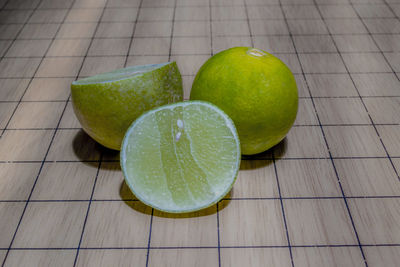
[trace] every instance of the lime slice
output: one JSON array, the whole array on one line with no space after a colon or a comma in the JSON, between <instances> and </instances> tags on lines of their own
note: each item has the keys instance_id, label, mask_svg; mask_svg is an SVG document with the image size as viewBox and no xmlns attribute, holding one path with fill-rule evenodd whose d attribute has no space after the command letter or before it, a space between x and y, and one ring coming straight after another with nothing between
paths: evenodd
<instances>
[{"instance_id":1,"label":"lime slice","mask_svg":"<svg viewBox=\"0 0 400 267\"><path fill-rule=\"evenodd\" d=\"M182 81L180 73L175 62L129 67L86 78L73 82L71 86L71 93L73 106L75 113L85 132L98 142L106 147L119 150L125 133L131 123L144 112L158 106L183 100L183 96Z\"/></svg>"},{"instance_id":2,"label":"lime slice","mask_svg":"<svg viewBox=\"0 0 400 267\"><path fill-rule=\"evenodd\" d=\"M121 165L126 182L134 194L144 203L159 210L174 213L196 211L210 206L218 201L229 192L236 178L240 163L240 144L236 129L231 119L219 108L209 103L201 101L187 101L159 107L144 114L131 125L124 138L121 150Z\"/></svg>"}]
</instances>

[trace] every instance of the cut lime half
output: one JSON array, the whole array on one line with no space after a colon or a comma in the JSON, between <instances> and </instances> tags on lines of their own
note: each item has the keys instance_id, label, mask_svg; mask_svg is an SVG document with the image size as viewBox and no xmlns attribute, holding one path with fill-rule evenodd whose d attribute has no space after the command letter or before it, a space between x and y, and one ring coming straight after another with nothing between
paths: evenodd
<instances>
[{"instance_id":1,"label":"cut lime half","mask_svg":"<svg viewBox=\"0 0 400 267\"><path fill-rule=\"evenodd\" d=\"M236 178L240 164L240 144L236 129L231 119L220 109L212 104L201 101L187 101L158 107L140 116L129 128L123 140L121 151L121 165L127 184L135 195L144 203L154 208L162 211L176 213L196 211L211 206L222 198L230 191Z\"/></svg>"},{"instance_id":2,"label":"cut lime half","mask_svg":"<svg viewBox=\"0 0 400 267\"><path fill-rule=\"evenodd\" d=\"M144 112L156 107L167 104L182 101L183 97L183 93L181 75L175 62L170 62L166 63L138 66L133 66L101 74L75 81L71 84L71 93L73 106L76 116L85 132L102 145L112 149L119 150L125 133L131 123Z\"/></svg>"}]
</instances>

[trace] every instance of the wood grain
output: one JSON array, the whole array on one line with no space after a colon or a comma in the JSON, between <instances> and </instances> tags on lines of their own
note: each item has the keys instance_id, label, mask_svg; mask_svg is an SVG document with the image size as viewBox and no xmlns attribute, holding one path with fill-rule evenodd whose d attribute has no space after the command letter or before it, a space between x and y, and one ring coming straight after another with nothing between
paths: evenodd
<instances>
[{"instance_id":1,"label":"wood grain","mask_svg":"<svg viewBox=\"0 0 400 267\"><path fill-rule=\"evenodd\" d=\"M0 264L7 267L22 266L188 266L360 267L397 267L400 260L400 178L400 128L399 124L400 74L400 5L396 1L330 0L0 0ZM267 152L243 159L235 185L222 201L205 210L187 214L168 214L153 210L139 201L126 185L119 163L119 152L105 149L84 133L74 113L70 97L70 83L77 79L127 66L176 61L182 75L185 101L189 99L192 82L203 63L212 55L233 46L253 46L273 54L282 60L293 72L299 92L299 109L295 125L283 141Z\"/></svg>"}]
</instances>

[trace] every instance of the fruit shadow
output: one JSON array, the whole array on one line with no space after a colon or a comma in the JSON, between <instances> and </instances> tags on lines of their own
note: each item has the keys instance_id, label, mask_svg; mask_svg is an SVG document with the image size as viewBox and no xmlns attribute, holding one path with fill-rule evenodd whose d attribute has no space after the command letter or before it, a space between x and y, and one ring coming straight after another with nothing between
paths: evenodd
<instances>
[{"instance_id":1,"label":"fruit shadow","mask_svg":"<svg viewBox=\"0 0 400 267\"><path fill-rule=\"evenodd\" d=\"M273 161L269 159L259 159L255 160L247 159L243 159L241 160L240 171L244 171L251 170L260 169L272 164L273 164ZM239 178L240 177L236 178L239 179ZM233 198L233 193L232 196Z\"/></svg>"},{"instance_id":2,"label":"fruit shadow","mask_svg":"<svg viewBox=\"0 0 400 267\"><path fill-rule=\"evenodd\" d=\"M149 206L140 201L132 192L126 182L122 181L119 192L120 198L128 206L137 212L158 217L172 219L180 219L201 217L215 214L228 206L234 197L234 191L232 190L221 200L215 205L199 211L186 213L170 213L154 210ZM287 143L286 138L272 148L262 153L250 156L243 155L241 163L240 170L248 170L262 168L271 164L274 156L276 161L277 161L284 156L287 150ZM101 148L107 158L113 159L119 159L119 152L102 147Z\"/></svg>"},{"instance_id":3,"label":"fruit shadow","mask_svg":"<svg viewBox=\"0 0 400 267\"><path fill-rule=\"evenodd\" d=\"M279 160L279 158L283 158L286 153L287 149L287 143L286 136L283 140L276 145L269 149L265 151L258 154L250 155L242 155L241 159L244 160L271 160L275 158L275 160ZM241 168L242 170L242 166L241 164Z\"/></svg>"},{"instance_id":4,"label":"fruit shadow","mask_svg":"<svg viewBox=\"0 0 400 267\"><path fill-rule=\"evenodd\" d=\"M231 197L231 191L220 201L216 204L212 205L212 206L195 212L177 213L171 213L159 211L154 209L154 210L149 206L140 201L136 197L131 191L127 185L125 181L122 181L120 189L120 196L123 201L131 208L136 211L147 215L151 215L164 218L175 219L193 218L207 216L215 214L219 211L227 207L229 205Z\"/></svg>"},{"instance_id":5,"label":"fruit shadow","mask_svg":"<svg viewBox=\"0 0 400 267\"><path fill-rule=\"evenodd\" d=\"M99 167L99 163L98 161L100 158L104 161L109 162L119 162L119 151L106 148L98 143L82 130L81 130L76 133L73 139L72 144L73 151L75 156L82 162L87 165L97 168ZM106 164L100 165L101 169L106 169L110 168L110 165Z\"/></svg>"}]
</instances>

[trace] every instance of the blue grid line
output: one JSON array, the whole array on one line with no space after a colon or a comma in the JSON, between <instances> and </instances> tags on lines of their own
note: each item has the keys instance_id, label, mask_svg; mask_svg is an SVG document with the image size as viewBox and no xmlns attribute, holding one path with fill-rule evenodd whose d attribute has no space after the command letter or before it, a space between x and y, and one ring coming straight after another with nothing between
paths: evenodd
<instances>
[{"instance_id":1,"label":"blue grid line","mask_svg":"<svg viewBox=\"0 0 400 267\"><path fill-rule=\"evenodd\" d=\"M350 126L348 127L367 126L396 126L400 125L400 123L376 123L372 124L362 123L356 124L358 123L351 123L347 124L320 124L323 126L330 126L328 127L336 126L342 127ZM24 131L41 131L50 130L54 130L57 128L51 127L47 127L45 128L0 128L0 130L9 131L23 130ZM319 124L298 124L296 125L291 126L297 128L304 127L319 127ZM59 127L59 130L80 130L83 128L79 127ZM391 156L387 155L387 159ZM64 103L66 102L64 101L60 101ZM1 101L0 101L1 104L3 102Z\"/></svg>"},{"instance_id":2,"label":"blue grid line","mask_svg":"<svg viewBox=\"0 0 400 267\"><path fill-rule=\"evenodd\" d=\"M146 255L146 267L148 266L149 262L150 255L151 243L152 228L154 213L154 209L152 208L150 220L149 234L148 243L146 250L147 250Z\"/></svg>"},{"instance_id":3,"label":"blue grid line","mask_svg":"<svg viewBox=\"0 0 400 267\"><path fill-rule=\"evenodd\" d=\"M86 163L84 162L91 163L95 163L100 161L98 160L45 160L44 163L80 163L78 162ZM329 160L331 157L289 157L291 158L285 157L287 158L283 157L278 160L321 160L325 159ZM389 157L383 156L375 156L377 157L369 156L361 157L363 156L358 156L356 157L333 157L331 159L385 159ZM261 160L259 161L268 160L272 160L272 155L260 155L258 156L246 157L242 157L241 161L242 160ZM32 160L27 161L19 160L13 161L0 161L0 164L19 163L17 164L32 163L40 163L43 161L37 160L38 161ZM107 160L103 159L102 162L117 163L120 161L118 160ZM391 159L399 159L400 156L392 156Z\"/></svg>"},{"instance_id":4,"label":"blue grid line","mask_svg":"<svg viewBox=\"0 0 400 267\"><path fill-rule=\"evenodd\" d=\"M334 36L371 36L367 33L336 33L331 35ZM288 37L288 34L254 34L253 37ZM88 40L93 39L90 37L61 37L56 40ZM240 34L216 34L215 37L248 37L248 35ZM291 36L329 36L329 34L327 33L297 34L295 33ZM135 36L134 39L155 38L167 38L170 36ZM52 40L52 38L18 38L18 40ZM179 35L174 37L208 37L210 36L204 35ZM400 35L400 33L375 33L372 35L388 35L386 36ZM13 41L15 38L3 38L2 39L0 35L0 40L5 41ZM115 37L96 37L96 39L116 39ZM129 39L126 37L119 37L118 39ZM348 52L351 53L363 53L361 52ZM393 73L391 72L382 72L385 73ZM370 73L375 73L374 71Z\"/></svg>"},{"instance_id":5,"label":"blue grid line","mask_svg":"<svg viewBox=\"0 0 400 267\"><path fill-rule=\"evenodd\" d=\"M5 7L10 1L11 0L6 0L2 6L1 6L0 10L3 10Z\"/></svg>"},{"instance_id":6,"label":"blue grid line","mask_svg":"<svg viewBox=\"0 0 400 267\"><path fill-rule=\"evenodd\" d=\"M352 81L354 86L367 113L379 139L391 164L395 173L396 174L399 181L400 181L400 176L388 152L386 147L376 126L376 125L373 120L363 99L362 98L360 93L356 85L353 80L353 79L350 74L350 78ZM350 5L361 21L374 43L378 48L386 63L390 68L391 69L393 74L397 77L397 78L400 83L400 79L396 74L396 73L394 69L383 52L368 28L356 9L353 4L354 3L350 3ZM391 7L387 4L385 0L384 1L385 3L389 8L393 14L395 14ZM336 45L335 41L333 39L333 43ZM346 68L347 70L347 66L345 66ZM400 21L398 18L397 19Z\"/></svg>"},{"instance_id":7,"label":"blue grid line","mask_svg":"<svg viewBox=\"0 0 400 267\"><path fill-rule=\"evenodd\" d=\"M331 245L325 244L317 244L315 245L292 245L291 248L328 248L359 247L359 244L335 244ZM150 247L150 250L159 250L198 249L217 249L217 246L156 246L154 247ZM128 247L81 247L80 250L147 250L149 247L132 247L126 246ZM221 249L233 249L238 248L243 249L266 248L264 249L275 248L288 248L288 246L278 245L260 245L252 246L239 245L235 246L220 246ZM76 247L55 247L51 248L47 247L25 248L14 247L9 250L29 251L42 250L46 251L51 250L76 250ZM400 242L399 244L362 244L363 247L400 247ZM0 248L0 251L8 250L5 248Z\"/></svg>"},{"instance_id":8,"label":"blue grid line","mask_svg":"<svg viewBox=\"0 0 400 267\"><path fill-rule=\"evenodd\" d=\"M244 10L245 8L246 19L248 27L250 38L251 43L251 47L254 47L254 43L252 31L250 23L250 20L248 12L248 7L246 1L247 0L243 0L244 2Z\"/></svg>"},{"instance_id":9,"label":"blue grid line","mask_svg":"<svg viewBox=\"0 0 400 267\"><path fill-rule=\"evenodd\" d=\"M287 21L320 21L320 18L288 18ZM96 23L98 20L90 20L86 21L71 21L65 22L62 24L71 24L92 23ZM248 19L238 18L232 18L228 19L214 19L210 21L218 21L216 22L225 21L248 21ZM263 19L258 18L254 19L253 18L249 20L256 21L280 21L284 20L280 18L261 18ZM187 21L202 22L207 22L210 20L204 19L178 19L174 21L183 22ZM126 20L117 21L111 20L113 21L106 21L104 20L100 23L126 23L133 22ZM22 22L4 22L0 24L1 25L22 25L26 23ZM39 22L27 22L31 25L44 24L60 24L60 22L45 22L47 23ZM167 19L162 20L142 20L139 22L171 22ZM328 19L333 20L349 19L348 17L337 17ZM389 17L373 17L373 19L386 19ZM246 12L247 14L247 5L245 5ZM396 17L391 17L394 18Z\"/></svg>"},{"instance_id":10,"label":"blue grid line","mask_svg":"<svg viewBox=\"0 0 400 267\"><path fill-rule=\"evenodd\" d=\"M172 54L171 52L171 56L210 56L210 53L186 53ZM43 56L5 56L2 58L13 59L39 59ZM342 51L341 54L380 54L383 52L375 51L368 51L356 52L352 51L350 52L346 51ZM107 58L118 57L126 56L126 54L122 54L104 55L100 54L96 55L89 55L88 57L94 58L98 57ZM297 53L301 55L304 54L322 55L327 54L339 54L335 51L326 51L324 52L303 52ZM78 56L72 55L74 56L46 56L46 58L82 58L83 56L76 55ZM167 56L170 54L132 54L129 56ZM274 52L273 55L295 55L295 52ZM190 39L195 38L200 36L186 37L188 36L176 36L173 38ZM387 53L395 53L399 52L394 50L392 51L384 51ZM128 39L126 38L112 38L115 39ZM210 36L203 36L202 38L207 38ZM390 72L384 72L387 73L394 73L394 71ZM160 38L166 38L168 37L158 37ZM252 39L255 36L251 35ZM190 74L185 76L191 76ZM331 74L330 72L326 74ZM37 78L42 78L41 76ZM94 38L97 39L99 38ZM347 73L342 73L345 74Z\"/></svg>"},{"instance_id":11,"label":"blue grid line","mask_svg":"<svg viewBox=\"0 0 400 267\"><path fill-rule=\"evenodd\" d=\"M42 161L41 160L41 165L32 187L26 203L23 210L12 238L2 263L2 267L4 267L9 254L10 248L11 248L16 236L27 208L30 199L32 195L44 165L45 161L47 157L53 142L54 142L55 136L57 132L57 128L56 129L53 134L47 150L45 155ZM62 117L65 112L67 106L67 102L66 102L60 117L57 124L57 127L60 125ZM40 0L37 5L36 8L40 5L43 0ZM75 0L71 3L70 9L75 1ZM61 27L61 26L57 29L56 35ZM35 74L38 68L39 68L40 64L39 64L35 72ZM49 44L49 46L46 52L46 54L48 50L50 46ZM64 21L67 15L66 14L64 18ZM14 111L13 115L15 113L15 109ZM8 121L7 125L10 122ZM25 91L26 93L26 88ZM22 99L23 95L21 98Z\"/></svg>"},{"instance_id":12,"label":"blue grid line","mask_svg":"<svg viewBox=\"0 0 400 267\"><path fill-rule=\"evenodd\" d=\"M211 55L215 54L213 52L213 47L212 32L213 32L212 29L212 9L211 0L209 0L209 22L210 28L209 26L210 30L210 41Z\"/></svg>"},{"instance_id":13,"label":"blue grid line","mask_svg":"<svg viewBox=\"0 0 400 267\"><path fill-rule=\"evenodd\" d=\"M305 75L309 75L328 74L349 74L345 72L328 72L330 73L322 72L304 72ZM393 72L390 72L381 71L377 72L353 72L350 74L393 74ZM16 76L12 77L0 77L0 79L30 79L33 77L23 76ZM45 77L40 76L42 77L34 77L37 78L42 78L40 79L47 78L75 78L75 76L68 76L58 77L60 76L54 77L49 77L43 76ZM182 75L183 77L194 76L196 75L185 74L187 75ZM296 73L296 72L292 74L295 74L300 75L304 73ZM81 78L87 77L89 76L81 76Z\"/></svg>"},{"instance_id":14,"label":"blue grid line","mask_svg":"<svg viewBox=\"0 0 400 267\"><path fill-rule=\"evenodd\" d=\"M282 3L282 6L314 6L314 4L306 3ZM19 9L13 8L6 8L4 4L1 10L8 11L22 11L31 10L34 8L23 8ZM349 3L320 3L319 6L345 6ZM228 4L230 5L222 4L214 4L211 6L218 7L225 7L223 6L232 7L230 6L240 7L244 5L240 4ZM176 7L206 7L206 4L195 5L191 4L187 5L185 4L180 4ZM249 6L279 6L279 4L271 3L265 4L249 4ZM67 9L69 8L51 7L44 7L39 10L60 10ZM72 10L77 9L102 9L97 7L73 7ZM172 6L167 5L163 6L160 5L156 6L149 6L145 8L167 8ZM381 3L371 2L373 3L356 3L359 5L381 5ZM106 9L123 9L123 7L106 7ZM131 8L137 8L136 6Z\"/></svg>"},{"instance_id":15,"label":"blue grid line","mask_svg":"<svg viewBox=\"0 0 400 267\"><path fill-rule=\"evenodd\" d=\"M14 38L10 39L11 40L12 40L5 50L4 49L3 56L0 57L0 60L2 60L5 56L16 40L24 28L28 23L27 21L30 19L37 8L39 4L42 0L38 3L38 4L35 9L32 9L32 11L29 15L25 23L22 23L18 24L23 26L18 30L18 31ZM5 3L7 3L11 0L9 0ZM0 25L4 25L5 24L0 24Z\"/></svg>"},{"instance_id":16,"label":"blue grid line","mask_svg":"<svg viewBox=\"0 0 400 267\"><path fill-rule=\"evenodd\" d=\"M10 244L5 258L4 259L2 266L3 267L5 263L9 253L9 251L14 241L15 237L20 225L22 220L25 213L34 189L37 183L38 179L40 175L45 162L45 160L43 160L39 169L39 171L35 179L35 181L29 195L28 199L21 215L20 219L18 223L12 239ZM57 133L57 129L56 129L53 134L49 146L47 150L44 158L46 158L48 154L55 137L56 133ZM63 113L64 114L67 105L65 105L58 123L58 125L60 124Z\"/></svg>"},{"instance_id":17,"label":"blue grid line","mask_svg":"<svg viewBox=\"0 0 400 267\"><path fill-rule=\"evenodd\" d=\"M285 229L287 240L290 255L291 263L292 267L296 266L294 264L292 249L292 247L290 241L289 233L287 225L287 221L284 207L282 197L279 180L274 153L272 153L272 160L274 165L274 169L277 185L279 196L280 203L281 207L282 214L284 222Z\"/></svg>"},{"instance_id":18,"label":"blue grid line","mask_svg":"<svg viewBox=\"0 0 400 267\"><path fill-rule=\"evenodd\" d=\"M315 97L312 98L316 99L359 99L360 97L360 96L319 96ZM22 100L19 102L24 103L61 103L67 101L65 100ZM361 96L362 99L363 98L400 98L400 95L380 95L372 96L364 95L366 96ZM17 103L20 101L16 100L0 100L0 103ZM375 123L375 125L396 125L399 123ZM339 125L373 125L371 124L330 124L334 126ZM311 99L311 97L307 96L303 96L297 98L301 99ZM194 76L192 75L181 75L184 76ZM6 78L0 78L0 80L3 79L8 79ZM60 128L63 129L67 129L65 128ZM68 100L68 102L72 102L70 101ZM55 128L51 128L49 129L53 129ZM78 128L74 128L72 129L76 129ZM315 125L318 126L320 125ZM7 128L10 129L12 128ZM31 129L33 128L28 128Z\"/></svg>"},{"instance_id":19,"label":"blue grid line","mask_svg":"<svg viewBox=\"0 0 400 267\"><path fill-rule=\"evenodd\" d=\"M96 176L94 181L92 190L87 210L85 216L84 223L82 229L78 246L74 260L74 267L76 266L79 255L81 245L89 214L93 197L96 185L99 172L101 167L103 154L103 149L100 153L99 164L97 169ZM78 79L81 72L89 51L99 27L102 16L103 17L108 0L106 0L103 7L102 12L96 25L96 27L93 33L93 35L87 48L80 67L76 75L75 79ZM71 95L71 93L69 97L70 99Z\"/></svg>"},{"instance_id":20,"label":"blue grid line","mask_svg":"<svg viewBox=\"0 0 400 267\"><path fill-rule=\"evenodd\" d=\"M45 53L41 58L40 62L36 68L35 72L33 73L32 77L29 78L30 80L27 85L17 104L13 110L13 111L2 131L1 130L0 139L1 139L5 131L13 117L20 104L21 101L25 94L41 64L49 49L55 38L55 35L51 40L50 44L47 48ZM23 23L23 26L19 29L17 33L3 53L3 55L0 59L0 63L5 57L5 56L8 52L19 36L25 27L28 23L28 21L36 10L43 0L40 0L36 6L32 11L28 17L25 23ZM58 32L61 26L61 23L56 31ZM66 16L63 18L65 21Z\"/></svg>"},{"instance_id":21,"label":"blue grid line","mask_svg":"<svg viewBox=\"0 0 400 267\"><path fill-rule=\"evenodd\" d=\"M220 229L219 210L219 203L220 203L219 201L216 205L216 212L217 232L217 242L218 262L218 266L221 267L221 246ZM212 16L212 6L213 8L212 1L210 0L208 1L209 13L209 22L210 28L209 26L210 34L210 42L211 56L215 55L214 54L213 49L213 41Z\"/></svg>"},{"instance_id":22,"label":"blue grid line","mask_svg":"<svg viewBox=\"0 0 400 267\"><path fill-rule=\"evenodd\" d=\"M76 249L76 254L74 260L74 265L72 266L76 266L77 261L81 247L81 245L83 238L84 232L88 218L91 206L94 193L98 177L99 172L101 167L101 163L103 163L100 161L98 166L95 178L91 192L91 195L89 200L88 201L88 207L86 212L84 221L83 225L82 230L79 241L78 246ZM102 156L101 154L100 159Z\"/></svg>"},{"instance_id":23,"label":"blue grid line","mask_svg":"<svg viewBox=\"0 0 400 267\"><path fill-rule=\"evenodd\" d=\"M221 248L220 229L219 212L219 201L216 205L217 213L216 212L217 222L217 236L218 244L217 242L218 256L218 266L221 267Z\"/></svg>"},{"instance_id":24,"label":"blue grid line","mask_svg":"<svg viewBox=\"0 0 400 267\"><path fill-rule=\"evenodd\" d=\"M124 63L124 67L126 67L130 53L130 51L132 47L134 36L136 29L140 12L142 6L143 0L141 0L136 14L136 18L134 22L134 28L133 26L132 36L128 39L130 39L130 44L129 42L128 50L126 54L126 58Z\"/></svg>"},{"instance_id":25,"label":"blue grid line","mask_svg":"<svg viewBox=\"0 0 400 267\"><path fill-rule=\"evenodd\" d=\"M356 247L361 246L359 245L337 245L339 247L343 247L349 246ZM358 197L353 197L347 196L349 197L342 196L344 197L333 197L336 198L340 199L345 198L349 199L352 198L356 198ZM381 246L399 246L399 244L384 244ZM398 196L378 196L377 198L382 197L389 198L393 197L398 198ZM335 247L336 245L323 245L321 246L326 247ZM379 246L379 244L377 245L364 245L362 244L360 245L364 247L365 246ZM95 201L115 201L113 200L92 200ZM320 247L318 246L297 246L300 247ZM231 248L229 247L217 246L219 247L217 248ZM367 198L371 197L371 196L365 197L361 197L363 196L357 198ZM171 249L175 248L180 249L180 247L171 247ZM328 158L322 158L325 159L331 159L334 157L330 157ZM99 161L92 161L95 162L100 162L100 165L102 161L101 160ZM38 161L38 163L43 162L48 162L46 161ZM232 199L235 200L239 200L242 198L238 198L236 199ZM198 248L196 247L186 247L189 248ZM83 249L92 249L90 248L80 248ZM119 248L109 248L108 249L117 249ZM388 158L386 157L378 157L381 158ZM157 249L157 247L153 248L150 249ZM373 158L379 158L377 157L370 157ZM34 200L31 200L31 202L34 202ZM239 245L237 248L241 248ZM285 160L286 159L279 159L281 160ZM214 247L208 247L211 248L216 248ZM146 249L147 248L140 248L142 249ZM5 249L0 249L1 250L7 250ZM98 248L98 249L102 249L104 248ZM318 126L322 126L320 125L315 125ZM136 200L131 200L134 201L138 201ZM298 247L296 246L291 246L294 247ZM163 248L158 248L161 249L165 249ZM348 157L346 158L350 158L352 157ZM291 158L287 159L287 160L291 160L289 159ZM373 199L375 197L372 196ZM147 249L149 249L149 245L148 247ZM288 246L284 246L285 248ZM73 248L71 249L75 249L77 248ZM9 247L8 251L10 249ZM107 248L105 248L103 249L107 249ZM128 52L129 54L129 49ZM318 97L313 97L316 98ZM63 102L65 101L60 101ZM397 125L399 124L394 124ZM308 158L303 158L306 159ZM117 162L119 161L114 161ZM286 198L281 198L284 199ZM292 198L287 198L290 199ZM309 198L304 198L307 199ZM315 198L310 198L313 199ZM74 201L76 200L71 200ZM149 242L150 244L150 239ZM237 247L232 247L235 248ZM12 247L11 250L13 249ZM312 98L311 96L310 98ZM378 125L377 123L376 125ZM335 124L334 126L336 126ZM299 125L298 127L300 127ZM61 129L60 127L59 129ZM362 156L361 158L363 158ZM112 162L114 162L113 160ZM262 245L261 247L263 247ZM200 248L202 248L201 246ZM205 246L204 248L206 248ZM245 248L244 246L243 248ZM385 2L386 4L386 1ZM396 76L396 73L395 74ZM50 145L51 147L51 144ZM390 157L389 158L390 160Z\"/></svg>"},{"instance_id":26,"label":"blue grid line","mask_svg":"<svg viewBox=\"0 0 400 267\"><path fill-rule=\"evenodd\" d=\"M227 200L231 201L242 200L281 200L279 199L286 200L312 200L335 199L343 199L343 196L301 196L297 197L250 197L222 198L221 201ZM76 199L52 199L34 200L30 199L29 202L36 203L43 203L66 202L124 202L138 202L141 200L135 199ZM378 195L376 196L346 196L347 199L396 199L400 198L400 196L394 195ZM28 202L27 200L16 199L14 200L0 200L0 203L21 203Z\"/></svg>"},{"instance_id":27,"label":"blue grid line","mask_svg":"<svg viewBox=\"0 0 400 267\"><path fill-rule=\"evenodd\" d=\"M357 239L358 244L366 267L368 267L368 263L365 256L363 248L362 248L358 233L350 210L342 185L340 181L339 175L334 162L332 158L332 163L335 173L337 177L340 189L344 198L343 197L350 219L351 223ZM321 16L325 26L331 38L336 50L338 53L340 57L342 62L344 62L344 60L342 54L337 45L336 42L332 36L330 29L328 28L325 20L322 16L322 14L316 0L313 0L317 10ZM359 96L360 96L360 94L353 79L351 75L350 74L350 78L353 84L356 89ZM361 100L372 123L373 123L372 119L361 97L360 98ZM325 136L324 132L323 131L325 141L328 149L329 150L329 154L331 157L331 152L330 152L328 143ZM343 63L347 72L350 73L349 69L345 63ZM357 15L358 14L351 2L350 4L353 8ZM321 125L321 130L323 130L323 128ZM360 17L358 18L362 21ZM381 142L383 146L383 142L381 141ZM366 28L365 25L364 23L364 27ZM387 156L389 156L388 153ZM311 91L310 94L311 96ZM318 119L319 121L319 116ZM385 150L386 152L386 147Z\"/></svg>"},{"instance_id":28,"label":"blue grid line","mask_svg":"<svg viewBox=\"0 0 400 267\"><path fill-rule=\"evenodd\" d=\"M364 260L366 267L368 267L368 265L362 248L360 242L358 234L356 230L355 226L346 198L344 191L342 187L340 179L338 174L336 168L330 149L329 145L327 141L325 133L320 120L318 112L315 105L314 99L312 98L312 94L307 81L306 78L303 67L298 54L297 55L297 56L303 75L311 100L320 128L329 154L330 159L336 175L337 179L346 207L351 223L359 245L360 251ZM297 48L292 35L290 35L291 40L292 40L295 51L297 52ZM320 15L321 16L325 26L327 28L326 23L318 8L317 8ZM289 34L291 34L291 32L288 23L287 26L289 30ZM329 36L333 39L330 33L329 29L327 29L329 34ZM315 0L313 0L315 6L317 7ZM350 73L349 72L346 67L346 73Z\"/></svg>"},{"instance_id":29,"label":"blue grid line","mask_svg":"<svg viewBox=\"0 0 400 267\"><path fill-rule=\"evenodd\" d=\"M274 170L277 183L278 190L282 213L286 234L289 250L291 263L292 267L294 267L295 266L293 256L289 233L287 224L287 220L286 216L283 202L282 197L279 180L276 164L274 152L275 152L275 146L272 151L272 159L274 166ZM300 65L300 60L298 56L296 46L295 48L293 37L291 36L291 32L289 27L288 22L286 15L283 11L282 3L281 0L279 0L279 4L280 10L284 19L286 27L287 27L291 41L292 41L295 51L297 57ZM301 70L303 71L302 67Z\"/></svg>"}]
</instances>

